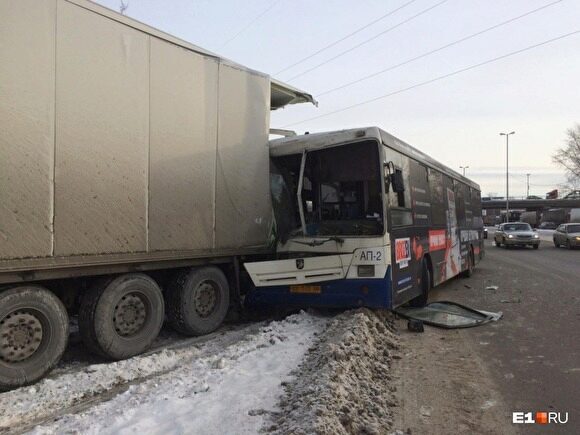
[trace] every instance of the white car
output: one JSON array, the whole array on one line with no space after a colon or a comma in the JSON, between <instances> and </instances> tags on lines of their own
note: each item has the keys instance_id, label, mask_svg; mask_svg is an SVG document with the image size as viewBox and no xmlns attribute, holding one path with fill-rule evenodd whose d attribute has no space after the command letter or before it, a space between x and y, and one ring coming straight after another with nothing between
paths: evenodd
<instances>
[{"instance_id":1,"label":"white car","mask_svg":"<svg viewBox=\"0 0 580 435\"><path fill-rule=\"evenodd\" d=\"M497 247L501 246L505 247L518 246L531 246L535 249L538 249L540 244L540 240L539 236L528 223L516 222L504 223L499 225L495 233L494 238L495 244Z\"/></svg>"},{"instance_id":2,"label":"white car","mask_svg":"<svg viewBox=\"0 0 580 435\"><path fill-rule=\"evenodd\" d=\"M564 246L569 249L580 247L580 223L569 223L567 224L563 224L557 227L553 234L553 239L555 247Z\"/></svg>"}]
</instances>

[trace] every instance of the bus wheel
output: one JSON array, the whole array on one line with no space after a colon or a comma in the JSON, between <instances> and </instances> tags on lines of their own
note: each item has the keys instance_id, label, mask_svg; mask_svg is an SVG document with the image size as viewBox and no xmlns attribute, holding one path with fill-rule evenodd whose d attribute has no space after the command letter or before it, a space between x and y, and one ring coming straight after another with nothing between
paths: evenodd
<instances>
[{"instance_id":1,"label":"bus wheel","mask_svg":"<svg viewBox=\"0 0 580 435\"><path fill-rule=\"evenodd\" d=\"M421 264L421 277L420 282L421 294L409 302L412 307L423 307L427 304L428 298L428 294L431 287L431 273L427 262L424 258Z\"/></svg>"},{"instance_id":2,"label":"bus wheel","mask_svg":"<svg viewBox=\"0 0 580 435\"><path fill-rule=\"evenodd\" d=\"M461 276L467 278L471 277L473 275L475 262L474 261L474 256L473 249L470 247L467 259L468 265L467 264L467 269L465 271L461 272Z\"/></svg>"},{"instance_id":3,"label":"bus wheel","mask_svg":"<svg viewBox=\"0 0 580 435\"><path fill-rule=\"evenodd\" d=\"M79 313L79 331L84 343L92 352L104 357L117 360L127 358L141 353L150 347L161 329L164 319L164 302L162 292L154 280L145 274L125 274L112 279L99 280L83 297Z\"/></svg>"},{"instance_id":4,"label":"bus wheel","mask_svg":"<svg viewBox=\"0 0 580 435\"><path fill-rule=\"evenodd\" d=\"M228 282L224 274L218 267L203 267L190 269L177 274L169 286L166 297L168 319L173 328L181 333L194 336L210 333L221 325L228 311L230 298Z\"/></svg>"},{"instance_id":5,"label":"bus wheel","mask_svg":"<svg viewBox=\"0 0 580 435\"><path fill-rule=\"evenodd\" d=\"M3 291L0 295L0 391L21 386L37 381L47 373L57 364L65 350L67 344L69 331L69 319L65 308L61 301L51 292L39 286L22 286Z\"/></svg>"}]
</instances>

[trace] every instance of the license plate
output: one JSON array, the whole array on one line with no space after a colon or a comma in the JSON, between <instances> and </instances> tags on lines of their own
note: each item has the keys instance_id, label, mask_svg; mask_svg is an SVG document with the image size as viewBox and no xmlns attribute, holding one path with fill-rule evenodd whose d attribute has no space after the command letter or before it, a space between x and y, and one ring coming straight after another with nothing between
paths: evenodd
<instances>
[{"instance_id":1,"label":"license plate","mask_svg":"<svg viewBox=\"0 0 580 435\"><path fill-rule=\"evenodd\" d=\"M321 293L321 286L315 285L294 285L290 286L290 292L293 293L302 293L313 294L317 294Z\"/></svg>"}]
</instances>

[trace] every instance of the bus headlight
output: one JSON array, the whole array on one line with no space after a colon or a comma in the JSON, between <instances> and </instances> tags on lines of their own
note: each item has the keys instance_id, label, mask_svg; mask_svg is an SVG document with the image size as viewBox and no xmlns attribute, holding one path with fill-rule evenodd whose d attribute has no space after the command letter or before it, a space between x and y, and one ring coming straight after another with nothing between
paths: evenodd
<instances>
[{"instance_id":1,"label":"bus headlight","mask_svg":"<svg viewBox=\"0 0 580 435\"><path fill-rule=\"evenodd\" d=\"M357 272L358 276L361 277L374 277L375 275L375 266L373 265L358 265Z\"/></svg>"}]
</instances>

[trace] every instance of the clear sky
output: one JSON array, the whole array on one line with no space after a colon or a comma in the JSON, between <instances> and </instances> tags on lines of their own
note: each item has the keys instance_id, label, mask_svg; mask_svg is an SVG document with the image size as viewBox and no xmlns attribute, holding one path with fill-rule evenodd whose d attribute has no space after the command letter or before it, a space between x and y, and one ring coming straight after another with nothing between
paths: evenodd
<instances>
[{"instance_id":1,"label":"clear sky","mask_svg":"<svg viewBox=\"0 0 580 435\"><path fill-rule=\"evenodd\" d=\"M510 195L524 195L526 191L526 173L530 173L530 194L543 195L565 180L562 171L551 163L551 155L563 143L565 130L580 122L580 33L460 74L345 111L306 122L302 121L408 87L580 29L580 0L564 0L496 29L341 90L319 96L323 92L406 61L474 33L554 2L550 0L327 0L170 0L128 0L127 15L247 66L264 72L317 96L319 108L309 105L291 106L273 113L271 127L289 126L300 133L377 125L455 169L467 165L467 175L481 185L483 194L505 195L505 138L498 135L502 131L517 131L510 139ZM285 71L280 71L399 7L396 12L315 56ZM307 73L302 73L383 32L380 36ZM119 10L120 0L97 0L100 4Z\"/></svg>"}]
</instances>

